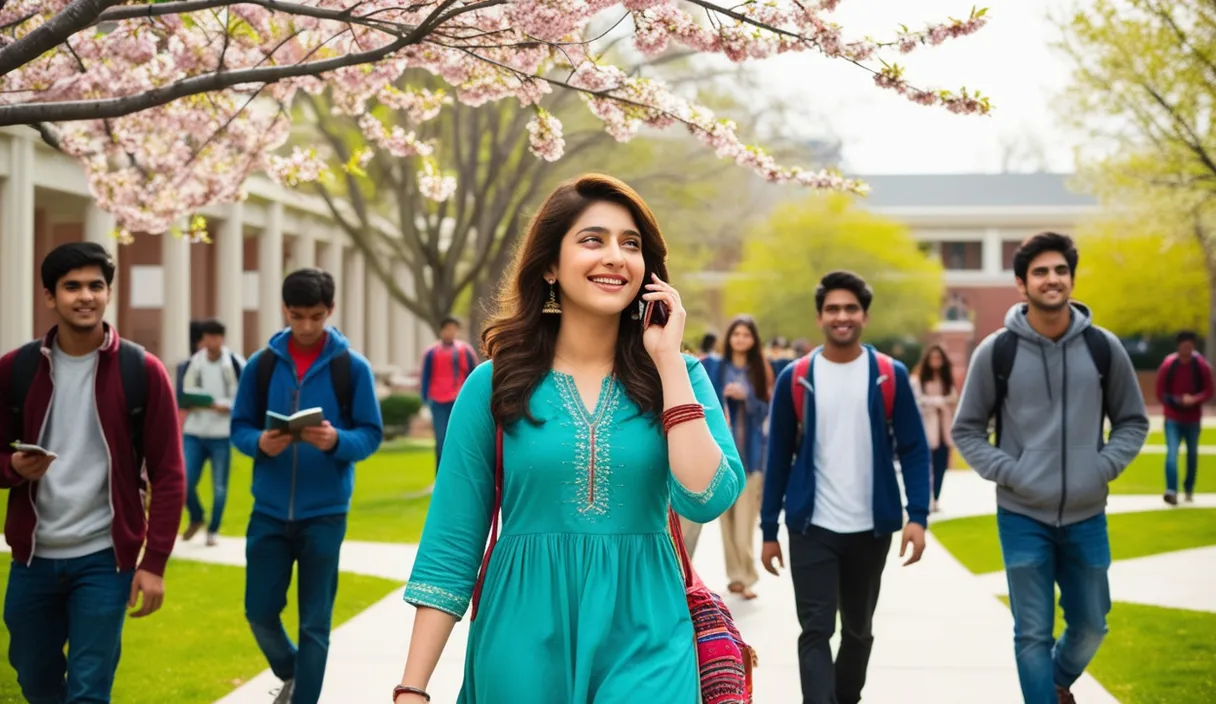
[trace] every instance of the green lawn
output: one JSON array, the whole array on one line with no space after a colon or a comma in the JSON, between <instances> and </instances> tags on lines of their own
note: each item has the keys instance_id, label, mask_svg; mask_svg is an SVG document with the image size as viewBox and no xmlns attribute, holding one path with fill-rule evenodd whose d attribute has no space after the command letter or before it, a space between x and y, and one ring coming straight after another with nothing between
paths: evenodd
<instances>
[{"instance_id":1,"label":"green lawn","mask_svg":"<svg viewBox=\"0 0 1216 704\"><path fill-rule=\"evenodd\" d=\"M1130 513L1108 514L1108 524L1113 560L1126 559L1216 544L1216 509L1178 509ZM978 574L1001 571L1003 568L995 514L950 520L931 524L930 531L968 570Z\"/></svg>"},{"instance_id":2,"label":"green lawn","mask_svg":"<svg viewBox=\"0 0 1216 704\"><path fill-rule=\"evenodd\" d=\"M1162 704L1180 702L1216 702L1216 671L1212 666L1213 633L1216 633L1216 614L1119 602L1115 602L1108 617L1109 633L1087 670L1122 704ZM1063 628L1062 614L1057 606L1055 633L1060 634ZM1007 597L999 597L1007 605Z\"/></svg>"},{"instance_id":3,"label":"green lawn","mask_svg":"<svg viewBox=\"0 0 1216 704\"><path fill-rule=\"evenodd\" d=\"M127 619L124 629L123 652L112 700L126 704L159 704L163 702L214 702L268 667L253 638L243 614L244 568L174 559L166 573L166 601L160 612L142 619ZM401 584L383 579L342 572L333 617L334 628L388 595ZM7 661L8 629L0 629L0 702L22 701L14 673ZM294 579L283 618L288 631L295 641L298 622ZM0 581L7 582L10 560L0 563Z\"/></svg>"},{"instance_id":4,"label":"green lawn","mask_svg":"<svg viewBox=\"0 0 1216 704\"><path fill-rule=\"evenodd\" d=\"M418 542L429 504L430 495L416 496L434 481L434 456L432 447L415 443L399 443L386 447L356 467L354 496L348 518L347 540L405 543ZM234 450L229 485L228 497L221 529L221 535L244 537L253 502L251 491L252 460ZM205 510L209 510L211 503L211 473L207 467L199 486L199 495ZM188 515L183 511L182 529L188 524Z\"/></svg>"},{"instance_id":5,"label":"green lawn","mask_svg":"<svg viewBox=\"0 0 1216 704\"><path fill-rule=\"evenodd\" d=\"M1131 463L1120 477L1108 486L1112 494L1161 494L1165 491L1164 454L1142 453ZM1216 455L1199 455L1195 492L1200 493L1216 493ZM1185 475L1186 459L1184 453L1179 454L1179 490Z\"/></svg>"},{"instance_id":6,"label":"green lawn","mask_svg":"<svg viewBox=\"0 0 1216 704\"><path fill-rule=\"evenodd\" d=\"M1216 445L1216 428L1208 427L1201 428L1199 441L1201 445ZM1145 444L1150 445L1166 445L1164 431L1154 431L1149 434Z\"/></svg>"}]
</instances>

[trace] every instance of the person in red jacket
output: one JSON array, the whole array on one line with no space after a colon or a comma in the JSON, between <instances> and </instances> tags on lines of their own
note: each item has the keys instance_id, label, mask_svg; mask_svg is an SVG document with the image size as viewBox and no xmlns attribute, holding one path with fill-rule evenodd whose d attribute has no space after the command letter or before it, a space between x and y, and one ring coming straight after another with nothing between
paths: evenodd
<instances>
[{"instance_id":1,"label":"person in red jacket","mask_svg":"<svg viewBox=\"0 0 1216 704\"><path fill-rule=\"evenodd\" d=\"M456 338L461 326L456 318L449 317L441 321L440 340L430 346L423 354L420 386L422 399L431 411L435 442L436 472L439 466L448 423L456 397L468 376L477 365L477 357L472 347Z\"/></svg>"},{"instance_id":2,"label":"person in red jacket","mask_svg":"<svg viewBox=\"0 0 1216 704\"><path fill-rule=\"evenodd\" d=\"M1177 461L1180 443L1185 440L1187 448L1187 470L1184 482L1185 500L1192 503L1197 471L1198 447L1203 407L1213 396L1213 380L1211 366L1196 350L1197 335L1190 331L1182 331L1176 336L1177 352L1167 356L1158 369L1156 384L1156 393L1164 408L1167 450L1165 463L1166 489L1163 500L1172 505L1177 505L1178 481Z\"/></svg>"},{"instance_id":3,"label":"person in red jacket","mask_svg":"<svg viewBox=\"0 0 1216 704\"><path fill-rule=\"evenodd\" d=\"M99 244L79 242L62 245L49 253L40 266L46 304L60 321L40 341L0 356L0 487L10 490L4 532L13 560L5 594L3 619L11 637L8 656L23 694L29 702L109 702L120 655L122 628L129 608L133 617L144 617L160 609L164 596L163 573L174 545L184 502L184 463L172 383L160 359L120 340L116 330L103 321L116 265L107 251ZM142 428L132 426L122 366L133 360L126 376L133 379L141 359L146 381ZM11 444L17 441L49 452L17 451ZM151 498L146 513L143 493L150 483Z\"/></svg>"}]
</instances>

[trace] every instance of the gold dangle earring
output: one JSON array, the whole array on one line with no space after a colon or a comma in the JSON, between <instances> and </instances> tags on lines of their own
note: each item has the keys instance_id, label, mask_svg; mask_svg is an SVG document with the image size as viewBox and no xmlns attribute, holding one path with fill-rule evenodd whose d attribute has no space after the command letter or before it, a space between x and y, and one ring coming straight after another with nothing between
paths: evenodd
<instances>
[{"instance_id":1,"label":"gold dangle earring","mask_svg":"<svg viewBox=\"0 0 1216 704\"><path fill-rule=\"evenodd\" d=\"M548 314L561 314L562 312L560 305L557 300L555 289L555 281L548 281L549 285L549 292L548 299L544 305L541 313Z\"/></svg>"}]
</instances>

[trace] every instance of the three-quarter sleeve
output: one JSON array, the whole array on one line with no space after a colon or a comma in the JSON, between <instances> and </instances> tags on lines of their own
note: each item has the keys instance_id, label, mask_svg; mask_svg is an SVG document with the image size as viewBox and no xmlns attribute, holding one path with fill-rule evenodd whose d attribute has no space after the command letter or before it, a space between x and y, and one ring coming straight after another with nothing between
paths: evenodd
<instances>
[{"instance_id":1,"label":"three-quarter sleeve","mask_svg":"<svg viewBox=\"0 0 1216 704\"><path fill-rule=\"evenodd\" d=\"M492 363L486 362L478 366L469 376L454 403L436 481L416 558L404 594L404 600L412 605L430 607L446 612L460 619L468 608L486 544L495 492L494 475L496 458L494 421L490 410Z\"/></svg>"},{"instance_id":2,"label":"three-quarter sleeve","mask_svg":"<svg viewBox=\"0 0 1216 704\"><path fill-rule=\"evenodd\" d=\"M735 503L745 484L745 471L716 392L704 367L693 357L685 355L689 374L696 400L704 407L706 420L714 440L723 454L711 483L702 492L692 492L682 485L673 474L669 474L668 482L673 506L678 514L698 523L706 523L715 519Z\"/></svg>"}]
</instances>

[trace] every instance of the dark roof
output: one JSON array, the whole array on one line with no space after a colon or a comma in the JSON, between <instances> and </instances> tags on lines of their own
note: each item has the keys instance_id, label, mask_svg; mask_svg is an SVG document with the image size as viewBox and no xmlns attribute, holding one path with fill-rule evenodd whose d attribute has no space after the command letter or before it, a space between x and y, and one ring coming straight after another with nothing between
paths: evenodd
<instances>
[{"instance_id":1,"label":"dark roof","mask_svg":"<svg viewBox=\"0 0 1216 704\"><path fill-rule=\"evenodd\" d=\"M859 203L864 206L876 208L907 207L994 206L998 207L1091 206L1097 205L1096 199L1091 196L1073 191L1068 183L1073 174L1047 173L973 173L969 174L914 174L855 176L869 184L871 193Z\"/></svg>"}]
</instances>

